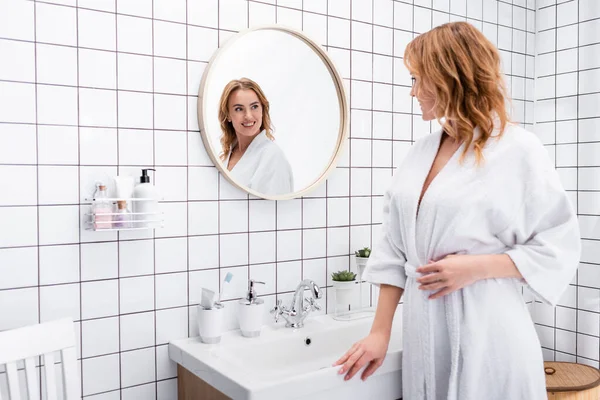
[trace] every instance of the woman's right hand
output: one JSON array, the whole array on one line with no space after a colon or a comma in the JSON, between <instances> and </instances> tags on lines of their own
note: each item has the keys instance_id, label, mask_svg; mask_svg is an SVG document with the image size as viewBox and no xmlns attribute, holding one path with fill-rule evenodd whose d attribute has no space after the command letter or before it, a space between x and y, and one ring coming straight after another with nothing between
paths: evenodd
<instances>
[{"instance_id":1,"label":"woman's right hand","mask_svg":"<svg viewBox=\"0 0 600 400\"><path fill-rule=\"evenodd\" d=\"M357 342L337 361L332 366L343 365L337 373L342 374L347 373L344 380L350 380L362 367L367 366L363 372L361 378L364 381L378 369L382 364L386 355L390 339L389 335L373 332L365 338Z\"/></svg>"}]
</instances>

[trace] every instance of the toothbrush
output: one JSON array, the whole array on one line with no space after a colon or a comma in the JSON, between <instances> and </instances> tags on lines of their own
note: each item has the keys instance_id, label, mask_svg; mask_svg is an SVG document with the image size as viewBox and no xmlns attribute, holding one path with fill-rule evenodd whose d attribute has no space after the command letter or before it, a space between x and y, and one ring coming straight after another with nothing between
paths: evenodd
<instances>
[{"instance_id":1,"label":"toothbrush","mask_svg":"<svg viewBox=\"0 0 600 400\"><path fill-rule=\"evenodd\" d=\"M225 286L225 284L230 282L233 277L233 274L230 272L228 272L225 277L222 286L221 284L221 288L218 299L215 303L216 305L220 307L222 306L221 301L222 299Z\"/></svg>"}]
</instances>

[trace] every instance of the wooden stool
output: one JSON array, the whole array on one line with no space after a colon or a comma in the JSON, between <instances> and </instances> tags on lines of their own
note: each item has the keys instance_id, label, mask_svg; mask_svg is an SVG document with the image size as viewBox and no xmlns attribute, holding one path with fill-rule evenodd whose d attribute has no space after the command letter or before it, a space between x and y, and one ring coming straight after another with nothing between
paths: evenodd
<instances>
[{"instance_id":1,"label":"wooden stool","mask_svg":"<svg viewBox=\"0 0 600 400\"><path fill-rule=\"evenodd\" d=\"M544 362L544 368L546 375L546 386L549 400L600 400L600 371L596 368L586 365L567 362Z\"/></svg>"}]
</instances>

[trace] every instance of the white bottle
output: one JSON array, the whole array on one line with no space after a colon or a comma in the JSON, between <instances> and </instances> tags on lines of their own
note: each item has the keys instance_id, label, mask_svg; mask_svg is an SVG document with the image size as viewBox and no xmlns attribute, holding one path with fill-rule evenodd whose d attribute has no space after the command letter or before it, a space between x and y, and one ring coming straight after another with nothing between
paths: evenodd
<instances>
[{"instance_id":1,"label":"white bottle","mask_svg":"<svg viewBox=\"0 0 600 400\"><path fill-rule=\"evenodd\" d=\"M152 228L156 227L156 222L151 222L158 219L158 193L156 187L150 183L150 178L147 173L148 170L156 170L149 168L145 169L142 169L142 175L140 178L140 183L135 186L133 192L133 199L145 199L133 201L134 205L133 210L134 210L135 222L131 226L139 228L145 227Z\"/></svg>"},{"instance_id":2,"label":"white bottle","mask_svg":"<svg viewBox=\"0 0 600 400\"><path fill-rule=\"evenodd\" d=\"M264 282L257 281L250 279L248 283L248 290L245 298L238 301L238 320L241 332L244 337L256 337L260 335L265 312L264 300L257 297L254 287L255 283L264 284Z\"/></svg>"}]
</instances>

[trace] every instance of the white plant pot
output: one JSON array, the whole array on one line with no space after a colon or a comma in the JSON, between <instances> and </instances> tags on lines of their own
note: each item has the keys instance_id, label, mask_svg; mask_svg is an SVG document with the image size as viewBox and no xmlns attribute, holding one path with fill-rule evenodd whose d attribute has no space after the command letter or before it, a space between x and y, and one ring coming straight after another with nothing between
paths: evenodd
<instances>
[{"instance_id":1,"label":"white plant pot","mask_svg":"<svg viewBox=\"0 0 600 400\"><path fill-rule=\"evenodd\" d=\"M333 281L333 286L335 290L335 295L336 305L343 307L348 305L352 303L352 301L356 287L356 281L347 281L341 282L337 281Z\"/></svg>"},{"instance_id":2,"label":"white plant pot","mask_svg":"<svg viewBox=\"0 0 600 400\"><path fill-rule=\"evenodd\" d=\"M358 276L359 280L363 280L362 276L365 268L367 264L369 258L367 257L359 257L355 256L356 264L358 272Z\"/></svg>"}]
</instances>

